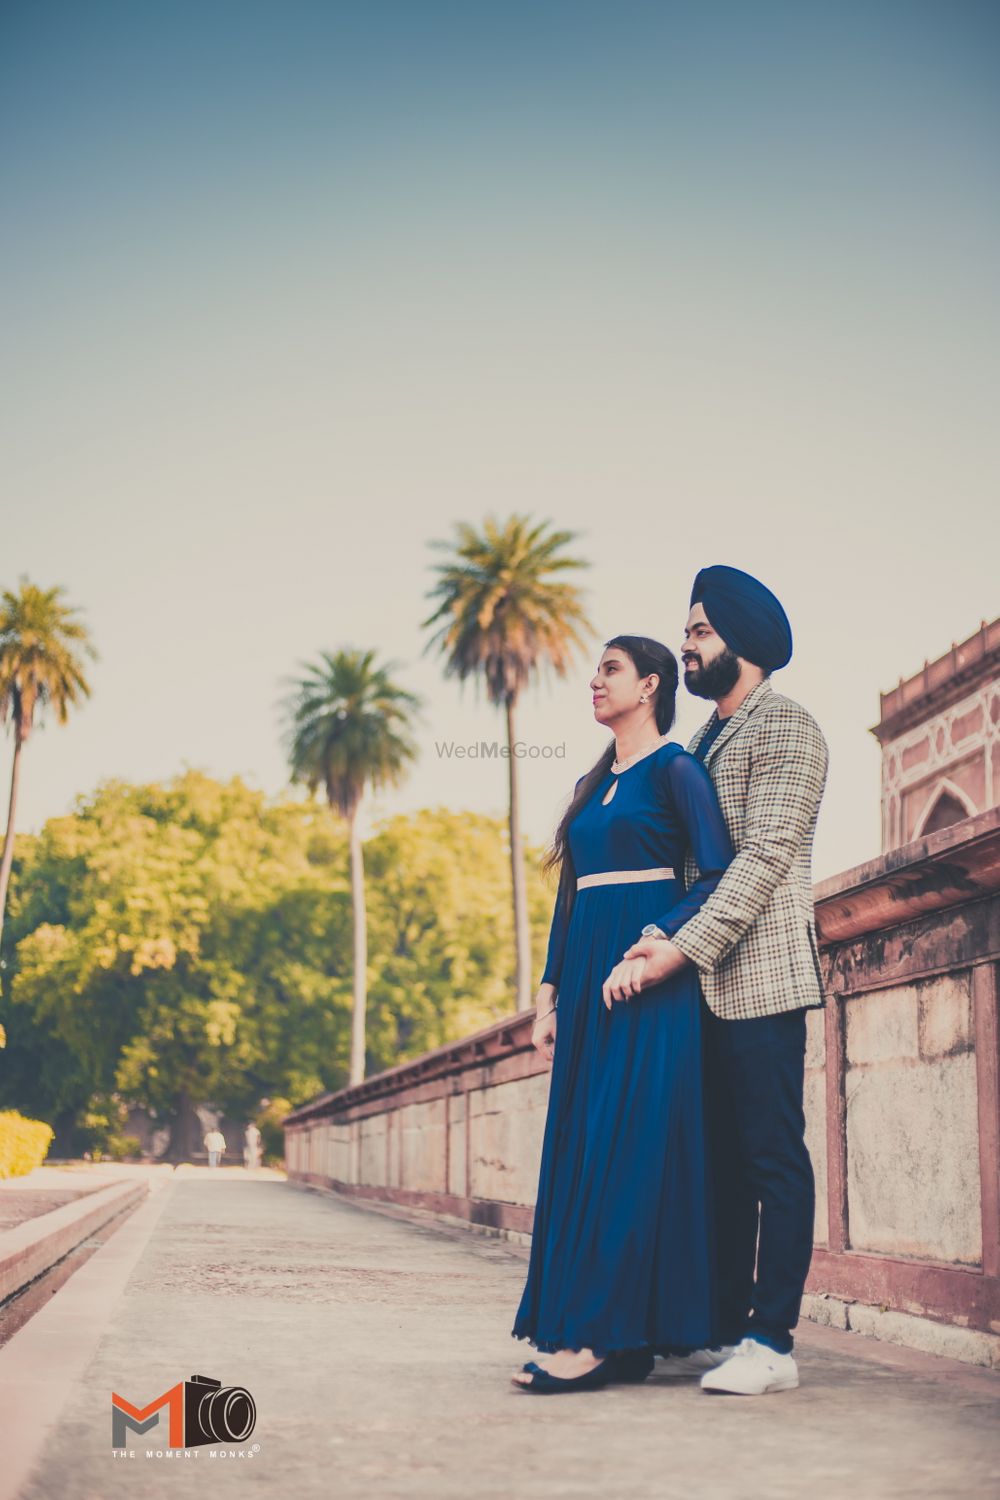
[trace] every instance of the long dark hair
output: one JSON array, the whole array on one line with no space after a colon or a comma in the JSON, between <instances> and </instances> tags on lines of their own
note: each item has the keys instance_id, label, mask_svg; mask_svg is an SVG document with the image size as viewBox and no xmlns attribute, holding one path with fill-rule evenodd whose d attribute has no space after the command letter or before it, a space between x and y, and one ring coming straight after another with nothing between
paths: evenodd
<instances>
[{"instance_id":1,"label":"long dark hair","mask_svg":"<svg viewBox=\"0 0 1000 1500\"><path fill-rule=\"evenodd\" d=\"M618 635L605 642L604 649L619 648L630 657L640 678L655 673L660 677L654 697L654 715L659 732L664 735L674 724L678 673L677 659L665 645L649 637L632 635ZM586 803L599 783L606 777L615 758L616 743L613 737L596 762L577 785L573 796L556 829L551 845L542 862L543 873L559 867L560 873L558 897L568 918L575 897L576 877L568 841L569 826L582 806Z\"/></svg>"}]
</instances>

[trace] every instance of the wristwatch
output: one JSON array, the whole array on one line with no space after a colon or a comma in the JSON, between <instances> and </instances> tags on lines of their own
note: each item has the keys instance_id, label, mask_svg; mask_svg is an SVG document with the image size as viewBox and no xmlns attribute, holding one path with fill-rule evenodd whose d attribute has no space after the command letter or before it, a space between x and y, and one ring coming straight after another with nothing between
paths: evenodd
<instances>
[{"instance_id":1,"label":"wristwatch","mask_svg":"<svg viewBox=\"0 0 1000 1500\"><path fill-rule=\"evenodd\" d=\"M667 939L667 935L656 924L647 924L641 931L642 938L650 938Z\"/></svg>"}]
</instances>

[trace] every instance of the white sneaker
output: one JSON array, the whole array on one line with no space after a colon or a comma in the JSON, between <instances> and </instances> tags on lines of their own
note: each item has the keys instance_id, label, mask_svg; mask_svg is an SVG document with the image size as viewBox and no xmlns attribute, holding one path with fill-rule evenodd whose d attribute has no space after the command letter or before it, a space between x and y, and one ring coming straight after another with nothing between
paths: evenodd
<instances>
[{"instance_id":1,"label":"white sneaker","mask_svg":"<svg viewBox=\"0 0 1000 1500\"><path fill-rule=\"evenodd\" d=\"M704 1391L755 1395L782 1391L798 1387L799 1383L797 1365L792 1355L779 1353L751 1338L744 1338L729 1360L717 1368L709 1370L700 1381Z\"/></svg>"},{"instance_id":2,"label":"white sneaker","mask_svg":"<svg viewBox=\"0 0 1000 1500\"><path fill-rule=\"evenodd\" d=\"M686 1376L700 1376L727 1362L735 1352L736 1346L724 1345L713 1348L704 1348L693 1350L690 1354L666 1356L661 1359L658 1370L669 1375Z\"/></svg>"}]
</instances>

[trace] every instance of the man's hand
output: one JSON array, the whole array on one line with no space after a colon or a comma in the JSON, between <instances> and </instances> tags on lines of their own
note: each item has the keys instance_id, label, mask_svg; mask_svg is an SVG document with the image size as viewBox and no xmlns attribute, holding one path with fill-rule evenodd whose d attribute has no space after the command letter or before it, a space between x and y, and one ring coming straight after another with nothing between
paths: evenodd
<instances>
[{"instance_id":1,"label":"man's hand","mask_svg":"<svg viewBox=\"0 0 1000 1500\"><path fill-rule=\"evenodd\" d=\"M613 1001L627 999L679 972L688 962L686 957L669 939L645 938L631 946L603 984L603 1000L609 1010Z\"/></svg>"}]
</instances>

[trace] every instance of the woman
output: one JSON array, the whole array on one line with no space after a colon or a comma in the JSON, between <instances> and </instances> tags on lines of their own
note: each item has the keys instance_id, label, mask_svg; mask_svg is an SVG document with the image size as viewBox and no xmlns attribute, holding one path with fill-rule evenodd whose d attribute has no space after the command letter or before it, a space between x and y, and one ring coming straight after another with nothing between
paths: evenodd
<instances>
[{"instance_id":1,"label":"woman","mask_svg":"<svg viewBox=\"0 0 1000 1500\"><path fill-rule=\"evenodd\" d=\"M597 764L580 781L556 834L548 865L560 864L560 879L532 1041L553 1064L527 1281L512 1332L551 1357L526 1364L512 1379L528 1392L591 1390L612 1380L643 1379L652 1370L654 1353L712 1344L713 1298L707 1156L702 1113L700 991L693 967L622 1002L604 1005L602 982L647 924L671 936L705 901L732 857L731 843L708 772L666 734L673 723L678 671L673 653L649 638L621 634L607 643L591 685L595 719L615 734ZM686 850L691 849L701 877L685 894L681 878Z\"/></svg>"}]
</instances>

